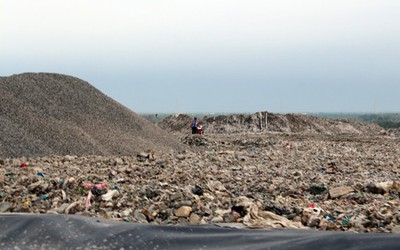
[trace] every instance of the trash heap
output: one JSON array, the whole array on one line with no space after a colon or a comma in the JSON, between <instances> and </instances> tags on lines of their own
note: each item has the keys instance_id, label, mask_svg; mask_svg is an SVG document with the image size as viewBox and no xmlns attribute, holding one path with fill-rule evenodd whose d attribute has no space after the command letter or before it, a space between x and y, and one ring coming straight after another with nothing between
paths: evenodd
<instances>
[{"instance_id":1,"label":"trash heap","mask_svg":"<svg viewBox=\"0 0 400 250\"><path fill-rule=\"evenodd\" d=\"M400 232L400 180L400 150L398 138L388 136L326 135L309 136L298 134L265 133L250 135L205 135L200 150L164 153L143 153L127 157L89 156L53 156L34 158L0 158L0 212L70 214L78 214L130 222L182 225L215 224L238 227L259 228L309 228L321 230L368 232ZM193 142L192 147L200 147Z\"/></svg>"},{"instance_id":2,"label":"trash heap","mask_svg":"<svg viewBox=\"0 0 400 250\"><path fill-rule=\"evenodd\" d=\"M319 134L330 134L330 135L342 133L362 134L365 133L379 133L383 129L375 123L369 123L353 120L320 118L308 115L300 114L281 114L268 112L264 111L251 114L236 114L212 116L208 117L204 116L198 122L203 125L205 133L210 134L234 134L267 132L296 133ZM187 131L193 118L186 114L179 114L166 117L157 125L164 129L173 132L183 132Z\"/></svg>"}]
</instances>

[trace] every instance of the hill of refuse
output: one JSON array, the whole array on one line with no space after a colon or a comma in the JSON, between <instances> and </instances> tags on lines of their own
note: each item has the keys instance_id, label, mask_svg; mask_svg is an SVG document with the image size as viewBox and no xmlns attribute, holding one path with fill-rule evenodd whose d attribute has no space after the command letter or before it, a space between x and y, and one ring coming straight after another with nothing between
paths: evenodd
<instances>
[{"instance_id":1,"label":"hill of refuse","mask_svg":"<svg viewBox=\"0 0 400 250\"><path fill-rule=\"evenodd\" d=\"M205 117L198 122L204 126L205 132L213 134L238 133L249 132L273 132L296 133L329 134L347 134L379 133L383 128L373 123L369 123L344 119L338 120L319 118L307 115L297 114L279 114L267 112L258 112L253 114L244 114L222 115L210 117ZM188 115L184 114L178 114L167 117L160 122L159 126L170 131L184 132L189 130L192 118Z\"/></svg>"},{"instance_id":2,"label":"hill of refuse","mask_svg":"<svg viewBox=\"0 0 400 250\"><path fill-rule=\"evenodd\" d=\"M145 151L160 151L181 150L185 148L182 144L172 137L140 116L99 91L88 83L77 78L65 75L49 73L26 73L0 78L0 157L24 157L51 155L129 155Z\"/></svg>"},{"instance_id":3,"label":"hill of refuse","mask_svg":"<svg viewBox=\"0 0 400 250\"><path fill-rule=\"evenodd\" d=\"M231 115L201 118L200 122L205 126L205 135L190 135L190 124L192 117L183 114L164 119L158 128L98 91L87 83L72 77L50 74L25 74L0 79L0 213L74 214L137 223L168 225L193 225L216 224L220 226L255 228L312 228L317 230L392 233L400 233L400 163L399 130L383 131L378 125L344 120L331 120L302 115L283 115L261 112L250 115ZM188 150L150 155L133 153L145 150L178 150L184 147L171 134L179 138ZM21 155L22 157L7 158L3 155ZM167 130L179 132L167 134ZM44 155L35 158L29 155Z\"/></svg>"},{"instance_id":4,"label":"hill of refuse","mask_svg":"<svg viewBox=\"0 0 400 250\"><path fill-rule=\"evenodd\" d=\"M73 214L111 219L120 221L166 225L192 225L217 224L223 226L255 228L311 228L319 230L339 231L400 233L400 170L400 154L399 139L389 135L353 134L332 135L318 134L291 134L269 133L187 135L192 138L206 138L208 142L204 146L190 145L200 150L187 150L177 153L159 154L152 158L137 156L50 156L29 158L0 159L0 213Z\"/></svg>"}]
</instances>

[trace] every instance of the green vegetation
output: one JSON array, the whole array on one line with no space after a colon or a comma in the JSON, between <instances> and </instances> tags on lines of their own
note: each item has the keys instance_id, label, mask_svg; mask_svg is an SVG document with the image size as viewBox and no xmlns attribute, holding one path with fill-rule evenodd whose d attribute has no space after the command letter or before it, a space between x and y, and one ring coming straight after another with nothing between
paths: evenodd
<instances>
[{"instance_id":1,"label":"green vegetation","mask_svg":"<svg viewBox=\"0 0 400 250\"><path fill-rule=\"evenodd\" d=\"M333 119L349 119L362 121L367 122L371 122L376 123L382 127L385 128L400 128L400 113L379 113L375 114L355 113L316 113L311 115L315 116Z\"/></svg>"}]
</instances>

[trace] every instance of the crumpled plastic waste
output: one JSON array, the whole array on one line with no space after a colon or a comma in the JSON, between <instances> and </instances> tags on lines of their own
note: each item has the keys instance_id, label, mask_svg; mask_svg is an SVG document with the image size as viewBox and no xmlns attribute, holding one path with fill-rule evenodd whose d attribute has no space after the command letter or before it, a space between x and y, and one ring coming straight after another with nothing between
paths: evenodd
<instances>
[{"instance_id":1,"label":"crumpled plastic waste","mask_svg":"<svg viewBox=\"0 0 400 250\"><path fill-rule=\"evenodd\" d=\"M294 229L305 228L302 224L298 222L293 222L282 216L277 215L271 212L261 210L262 205L258 202L242 196L237 198L237 206L242 206L246 210L246 214L243 219L243 223L250 228L290 228Z\"/></svg>"},{"instance_id":2,"label":"crumpled plastic waste","mask_svg":"<svg viewBox=\"0 0 400 250\"><path fill-rule=\"evenodd\" d=\"M119 191L114 189L115 190L110 190L105 194L101 196L102 200L105 201L111 201L113 198L118 196L119 195Z\"/></svg>"}]
</instances>

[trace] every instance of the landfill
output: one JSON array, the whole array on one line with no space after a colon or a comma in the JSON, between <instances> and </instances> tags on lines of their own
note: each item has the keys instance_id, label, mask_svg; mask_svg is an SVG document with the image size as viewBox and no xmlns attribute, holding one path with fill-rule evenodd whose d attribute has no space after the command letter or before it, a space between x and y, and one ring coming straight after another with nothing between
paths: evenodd
<instances>
[{"instance_id":1,"label":"landfill","mask_svg":"<svg viewBox=\"0 0 400 250\"><path fill-rule=\"evenodd\" d=\"M213 225L252 229L281 229L354 232L363 233L400 233L399 130L384 130L376 124L344 120L329 120L302 114L274 114L266 111L253 114L239 114L199 117L202 134L191 134L191 116L182 114L167 117L155 125L102 93L86 82L74 77L49 73L27 73L0 78L0 122L0 214L12 214L71 215L130 223L182 226Z\"/></svg>"},{"instance_id":2,"label":"landfill","mask_svg":"<svg viewBox=\"0 0 400 250\"><path fill-rule=\"evenodd\" d=\"M78 215L103 218L130 223L169 225L202 225L206 224L223 225L241 228L281 228L338 231L400 233L399 195L400 185L399 177L400 155L399 138L390 134L312 134L264 132L232 135L228 134L175 135L194 150L166 153L144 152L131 156L58 156L7 158L0 158L0 213L26 213Z\"/></svg>"}]
</instances>

